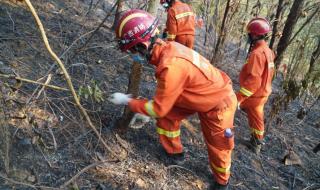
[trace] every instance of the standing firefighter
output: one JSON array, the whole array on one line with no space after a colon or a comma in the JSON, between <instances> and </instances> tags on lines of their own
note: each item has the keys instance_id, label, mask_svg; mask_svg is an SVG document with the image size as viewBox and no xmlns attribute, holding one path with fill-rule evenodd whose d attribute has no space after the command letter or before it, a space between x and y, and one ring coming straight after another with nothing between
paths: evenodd
<instances>
[{"instance_id":1,"label":"standing firefighter","mask_svg":"<svg viewBox=\"0 0 320 190\"><path fill-rule=\"evenodd\" d=\"M250 43L251 43L247 62L242 68L239 79L240 79L240 90L237 94L237 97L240 108L244 110L247 114L251 133L250 147L255 153L259 154L261 149L262 142L264 135L264 106L272 90L272 80L274 72L274 55L272 51L268 46L265 40L267 35L271 30L269 22L263 18L254 18L248 23L247 27Z\"/></svg>"},{"instance_id":2,"label":"standing firefighter","mask_svg":"<svg viewBox=\"0 0 320 190\"><path fill-rule=\"evenodd\" d=\"M236 97L233 91L230 78L223 72L213 67L206 59L196 52L176 42L163 42L157 35L158 31L157 26L159 21L146 12L139 10L130 10L123 15L119 22L116 33L122 51L126 51L139 57L138 60L144 58L151 64L156 67L157 88L154 96L152 100L142 99L136 99L127 94L117 93L112 94L110 101L116 104L128 104L132 111L152 117L156 119L157 131L161 144L170 160L174 163L181 163L184 159L184 153L180 138L180 124L183 119L197 112L201 122L201 126L207 147L209 156L209 162L215 178L214 189L227 189L228 182L230 174L231 160L231 154L234 147L233 122L237 102Z\"/></svg>"},{"instance_id":3,"label":"standing firefighter","mask_svg":"<svg viewBox=\"0 0 320 190\"><path fill-rule=\"evenodd\" d=\"M166 8L168 13L167 16L167 20L166 24L165 35L169 41L175 41L188 47L192 49L194 45L195 27L195 16L190 6L178 0L160 0L160 2L164 8Z\"/></svg>"}]
</instances>

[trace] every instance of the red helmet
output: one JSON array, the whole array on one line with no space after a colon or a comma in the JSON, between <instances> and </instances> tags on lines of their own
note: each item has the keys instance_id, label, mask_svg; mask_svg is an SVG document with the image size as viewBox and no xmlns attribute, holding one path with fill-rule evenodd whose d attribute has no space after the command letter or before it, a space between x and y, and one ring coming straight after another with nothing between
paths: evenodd
<instances>
[{"instance_id":1,"label":"red helmet","mask_svg":"<svg viewBox=\"0 0 320 190\"><path fill-rule=\"evenodd\" d=\"M123 52L131 48L139 43L148 41L151 37L158 25L158 19L157 19L153 16L147 12L140 10L133 9L126 12L123 15L119 21L117 26L116 29L116 36L119 40L120 48Z\"/></svg>"},{"instance_id":2,"label":"red helmet","mask_svg":"<svg viewBox=\"0 0 320 190\"><path fill-rule=\"evenodd\" d=\"M259 36L264 35L270 32L271 31L271 27L269 21L263 18L259 17L253 19L248 23L247 28L247 32L250 34L257 35Z\"/></svg>"}]
</instances>

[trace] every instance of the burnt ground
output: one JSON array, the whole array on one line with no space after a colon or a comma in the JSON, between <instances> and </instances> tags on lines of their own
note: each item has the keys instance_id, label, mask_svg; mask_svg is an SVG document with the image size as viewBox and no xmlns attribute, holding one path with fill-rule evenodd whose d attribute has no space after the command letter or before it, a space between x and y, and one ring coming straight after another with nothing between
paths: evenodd
<instances>
[{"instance_id":1,"label":"burnt ground","mask_svg":"<svg viewBox=\"0 0 320 190\"><path fill-rule=\"evenodd\" d=\"M167 160L161 150L152 121L139 129L130 128L125 136L120 136L115 133L114 123L121 115L123 108L115 106L106 100L110 93L126 91L130 69L130 61L127 55L120 53L115 47L114 36L110 29L112 18L102 27L85 48L81 48L90 34L98 25L105 14L103 10L112 7L107 1L95 7L88 13L88 1L41 0L33 2L45 26L51 46L63 60L72 77L76 89L90 85L93 79L102 91L105 100L99 103L92 98L81 98L81 102L87 109L101 134L111 149L125 160L115 161L111 154L105 150L93 132L89 129L72 102L70 94L64 92L47 89L38 96L39 86L26 83L10 96L13 100L7 108L10 116L22 115L26 117L9 119L10 143L10 170L7 174L4 167L4 149L0 153L0 189L46 189L43 187L54 187L58 189L181 189L206 189L212 178L208 166L206 150L201 134L197 117L189 118L190 123L198 132L194 134L182 126L182 140L187 153L186 163L179 166L167 166ZM235 118L236 134L236 145L233 155L231 189L298 189L310 190L320 189L320 155L312 152L312 148L320 141L320 108L319 103L312 106L307 115L301 120L296 117L301 107L310 107L314 100L310 96L304 104L299 100L294 101L274 119L270 120L272 101L268 102L265 111L268 130L262 154L258 156L249 151L244 142L250 137L245 114L238 111ZM50 84L66 87L63 77L46 52L33 19L25 7L0 0L0 62L1 72L18 73L21 77L44 82L50 72L53 76ZM239 60L234 60L237 44L229 43L226 48L226 52L231 52L218 66L232 78L236 90L238 89L237 76L246 53L242 49ZM151 97L155 87L152 68L145 65L140 92L142 96ZM292 149L301 159L302 165L285 165L282 158ZM107 161L81 173L70 185L63 187L63 185L85 167L101 161ZM271 99L281 92L277 80ZM201 40L198 40L196 49L205 54ZM200 30L198 39L204 38ZM29 185L18 185L19 181ZM5 177L15 181L4 180Z\"/></svg>"}]
</instances>

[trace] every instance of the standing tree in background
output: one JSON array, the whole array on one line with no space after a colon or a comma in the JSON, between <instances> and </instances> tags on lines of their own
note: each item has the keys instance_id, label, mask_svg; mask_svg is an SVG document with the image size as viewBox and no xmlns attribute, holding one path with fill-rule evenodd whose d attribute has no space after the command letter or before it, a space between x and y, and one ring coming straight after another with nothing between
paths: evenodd
<instances>
[{"instance_id":1,"label":"standing tree in background","mask_svg":"<svg viewBox=\"0 0 320 190\"><path fill-rule=\"evenodd\" d=\"M149 0L148 3L147 11L153 15L156 16L157 14L157 13L159 2L158 0Z\"/></svg>"},{"instance_id":2,"label":"standing tree in background","mask_svg":"<svg viewBox=\"0 0 320 190\"><path fill-rule=\"evenodd\" d=\"M283 58L283 55L285 51L289 44L292 33L300 15L301 15L303 7L305 0L294 0L294 2L291 8L284 27L283 31L282 36L279 41L277 49L277 57L275 61L275 64L277 68L280 64Z\"/></svg>"},{"instance_id":3,"label":"standing tree in background","mask_svg":"<svg viewBox=\"0 0 320 190\"><path fill-rule=\"evenodd\" d=\"M223 19L221 25L219 32L219 34L217 42L214 50L212 60L211 58L211 63L217 62L221 49L220 51L221 47L220 48L221 44L221 43L223 39L223 37L225 34L225 30L226 22L230 8L231 0L228 0L226 4L226 6Z\"/></svg>"},{"instance_id":4,"label":"standing tree in background","mask_svg":"<svg viewBox=\"0 0 320 190\"><path fill-rule=\"evenodd\" d=\"M317 46L316 44L315 49L312 54L310 60L309 64L309 68L304 80L305 84L309 84L311 81L311 84L312 86L315 81L315 77L317 76L313 76L315 71L316 71L316 63L320 64L319 63L320 53L320 35L317 40ZM307 85L304 86L307 87Z\"/></svg>"},{"instance_id":5,"label":"standing tree in background","mask_svg":"<svg viewBox=\"0 0 320 190\"><path fill-rule=\"evenodd\" d=\"M5 87L4 82L0 81L0 160L3 160L4 171L8 174L10 173L10 157L9 159L11 140L11 135L9 130L8 117L8 113L7 113L11 108L10 101L6 100L12 92L6 88Z\"/></svg>"},{"instance_id":6,"label":"standing tree in background","mask_svg":"<svg viewBox=\"0 0 320 190\"><path fill-rule=\"evenodd\" d=\"M116 29L115 28L120 17L121 12L123 11L124 1L125 0L117 0L117 7L115 15L114 20L112 27L112 29Z\"/></svg>"},{"instance_id":7,"label":"standing tree in background","mask_svg":"<svg viewBox=\"0 0 320 190\"><path fill-rule=\"evenodd\" d=\"M276 13L275 18L273 23L272 34L272 35L269 46L272 50L273 48L273 47L277 33L278 33L278 23L280 19L281 12L283 11L283 6L284 0L279 0Z\"/></svg>"}]
</instances>

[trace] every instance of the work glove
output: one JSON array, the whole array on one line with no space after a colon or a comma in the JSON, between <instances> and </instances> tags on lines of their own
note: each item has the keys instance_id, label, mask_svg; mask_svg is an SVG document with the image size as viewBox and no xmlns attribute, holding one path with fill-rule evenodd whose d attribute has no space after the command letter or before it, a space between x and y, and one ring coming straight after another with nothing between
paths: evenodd
<instances>
[{"instance_id":1,"label":"work glove","mask_svg":"<svg viewBox=\"0 0 320 190\"><path fill-rule=\"evenodd\" d=\"M127 94L116 92L118 93L113 93L109 99L109 101L117 105L128 105L128 103L132 100L132 96L131 94Z\"/></svg>"},{"instance_id":2,"label":"work glove","mask_svg":"<svg viewBox=\"0 0 320 190\"><path fill-rule=\"evenodd\" d=\"M137 112L131 120L129 126L132 128L138 129L143 127L147 123L151 120L151 118L145 115L138 113Z\"/></svg>"}]
</instances>

